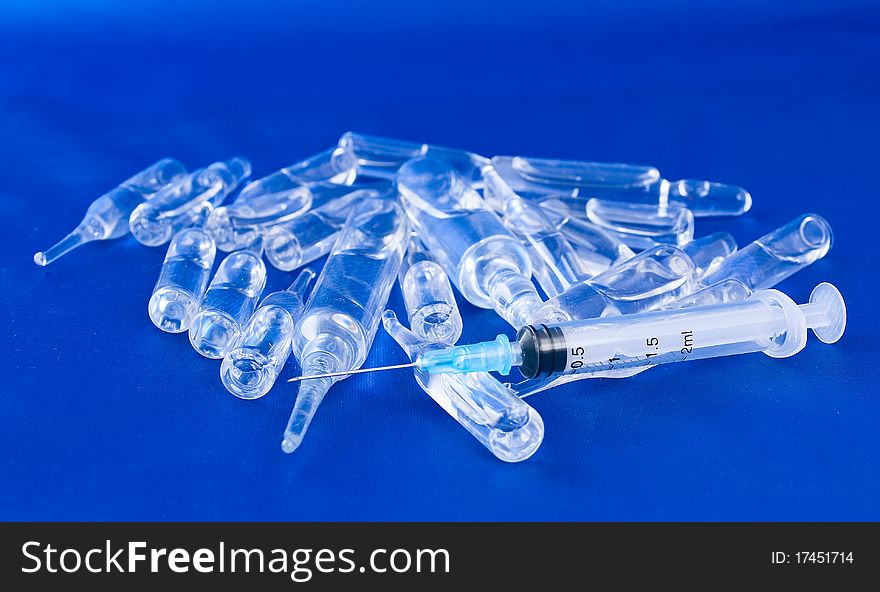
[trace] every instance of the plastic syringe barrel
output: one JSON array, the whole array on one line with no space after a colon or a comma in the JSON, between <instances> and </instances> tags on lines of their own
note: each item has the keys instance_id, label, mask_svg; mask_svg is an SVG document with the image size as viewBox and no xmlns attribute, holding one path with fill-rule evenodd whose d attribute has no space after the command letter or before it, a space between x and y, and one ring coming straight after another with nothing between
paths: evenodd
<instances>
[{"instance_id":1,"label":"plastic syringe barrel","mask_svg":"<svg viewBox=\"0 0 880 592\"><path fill-rule=\"evenodd\" d=\"M758 291L751 300L716 305L670 310L522 328L517 337L522 353L521 371L528 379L542 375L595 373L627 368L761 351L770 357L788 357L800 351L806 343L807 328L811 328L821 341L835 343L844 331L846 319L844 299L833 285L823 282L815 288L808 303L798 306L786 295L776 290Z\"/></svg>"},{"instance_id":2,"label":"plastic syringe barrel","mask_svg":"<svg viewBox=\"0 0 880 592\"><path fill-rule=\"evenodd\" d=\"M543 325L526 326L519 330L516 344L509 344L502 334L494 341L429 351L417 360L419 370L429 373L457 373L479 371L497 371L505 374L513 366L518 366L526 378L557 375L561 378L652 366L659 364L761 351L771 357L787 357L798 353L806 344L808 327L824 343L834 343L842 336L846 322L846 308L840 292L831 284L821 283L812 291L809 304L797 305L786 295L776 290L759 291L748 301Z\"/></svg>"}]
</instances>

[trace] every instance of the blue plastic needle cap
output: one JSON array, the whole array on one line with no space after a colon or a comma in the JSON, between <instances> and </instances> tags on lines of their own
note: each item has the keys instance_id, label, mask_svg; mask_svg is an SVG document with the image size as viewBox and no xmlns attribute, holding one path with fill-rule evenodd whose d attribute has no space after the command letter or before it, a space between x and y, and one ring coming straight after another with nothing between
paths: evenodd
<instances>
[{"instance_id":1,"label":"blue plastic needle cap","mask_svg":"<svg viewBox=\"0 0 880 592\"><path fill-rule=\"evenodd\" d=\"M513 364L514 356L510 341L505 335L501 334L493 341L426 351L418 358L418 369L429 374L452 373L488 372L495 371L507 376Z\"/></svg>"}]
</instances>

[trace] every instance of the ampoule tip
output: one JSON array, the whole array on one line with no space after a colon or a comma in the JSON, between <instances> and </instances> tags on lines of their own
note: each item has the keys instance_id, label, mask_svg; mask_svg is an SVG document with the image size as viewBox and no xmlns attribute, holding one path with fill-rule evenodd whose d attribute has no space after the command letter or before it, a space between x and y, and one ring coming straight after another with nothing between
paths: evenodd
<instances>
[{"instance_id":1,"label":"ampoule tip","mask_svg":"<svg viewBox=\"0 0 880 592\"><path fill-rule=\"evenodd\" d=\"M284 438L281 445L282 451L288 454L294 452L298 448L302 441L302 437L298 437L291 433L287 433Z\"/></svg>"},{"instance_id":2,"label":"ampoule tip","mask_svg":"<svg viewBox=\"0 0 880 592\"><path fill-rule=\"evenodd\" d=\"M98 239L94 235L83 232L83 223L76 229L47 250L35 253L33 259L35 264L42 266L46 266L72 250L81 246L86 243Z\"/></svg>"}]
</instances>

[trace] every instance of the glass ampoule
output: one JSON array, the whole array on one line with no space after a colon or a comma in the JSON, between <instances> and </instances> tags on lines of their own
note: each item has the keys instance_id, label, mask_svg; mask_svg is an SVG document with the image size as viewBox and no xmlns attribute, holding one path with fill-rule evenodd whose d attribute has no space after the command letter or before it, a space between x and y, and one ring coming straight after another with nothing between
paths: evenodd
<instances>
[{"instance_id":1,"label":"glass ampoule","mask_svg":"<svg viewBox=\"0 0 880 592\"><path fill-rule=\"evenodd\" d=\"M296 202L297 196L288 197L284 194L300 192L302 187L318 185L343 186L393 180L400 166L412 158L428 154L439 157L453 164L476 189L482 185L481 167L488 163L488 159L473 153L456 149L361 134L353 132L347 132L341 136L336 145L304 160L283 168L272 174L252 182L242 189L236 202L245 202L271 195L280 200L291 199Z\"/></svg>"},{"instance_id":2,"label":"glass ampoule","mask_svg":"<svg viewBox=\"0 0 880 592\"><path fill-rule=\"evenodd\" d=\"M833 243L833 234L830 224L818 214L803 214L779 228L763 236L721 261L719 265L701 279L701 285L710 285L726 279L737 279L752 290L757 290L769 288L826 255Z\"/></svg>"},{"instance_id":3,"label":"glass ampoule","mask_svg":"<svg viewBox=\"0 0 880 592\"><path fill-rule=\"evenodd\" d=\"M522 244L504 225L453 166L441 160L422 157L407 162L398 173L397 183L403 202L418 234L465 298L476 306L493 309L511 325L518 327L529 323L542 301L531 281L532 265L528 252Z\"/></svg>"},{"instance_id":4,"label":"glass ampoule","mask_svg":"<svg viewBox=\"0 0 880 592\"><path fill-rule=\"evenodd\" d=\"M310 269L304 269L286 290L272 293L265 297L243 328L234 348L225 355L220 370L221 381L229 392L239 398L246 399L260 398L269 392L290 355L295 326L301 317L308 286L316 274Z\"/></svg>"},{"instance_id":5,"label":"glass ampoule","mask_svg":"<svg viewBox=\"0 0 880 592\"><path fill-rule=\"evenodd\" d=\"M544 207L554 211L559 215L581 220L594 225L616 240L625 244L632 249L641 250L657 244L670 244L680 247L692 240L694 235L694 218L692 213L682 206L674 204L664 206L593 199L585 201L559 196L553 196L540 203Z\"/></svg>"},{"instance_id":6,"label":"glass ampoule","mask_svg":"<svg viewBox=\"0 0 880 592\"><path fill-rule=\"evenodd\" d=\"M575 285L545 303L534 315L533 323L559 322L595 318L620 314L631 314L657 308L693 290L694 263L684 251L670 245L657 245L615 266L593 278Z\"/></svg>"},{"instance_id":7,"label":"glass ampoule","mask_svg":"<svg viewBox=\"0 0 880 592\"><path fill-rule=\"evenodd\" d=\"M694 279L699 280L719 267L726 258L734 254L737 250L737 244L733 236L726 232L716 232L701 238L692 240L681 247L682 251L688 254L694 264Z\"/></svg>"},{"instance_id":8,"label":"glass ampoule","mask_svg":"<svg viewBox=\"0 0 880 592\"><path fill-rule=\"evenodd\" d=\"M327 183L335 185L351 185L357 177L357 163L350 151L338 146L334 146L328 149L279 170L269 175L248 183L241 191L236 201L246 201L266 195L277 195L290 191L297 191L303 186Z\"/></svg>"},{"instance_id":9,"label":"glass ampoule","mask_svg":"<svg viewBox=\"0 0 880 592\"><path fill-rule=\"evenodd\" d=\"M149 200L136 207L130 216L129 227L136 240L147 246L157 246L168 242L177 231L193 223L205 206L214 207L220 205L227 196L233 192L240 182L250 174L251 168L250 162L243 158L237 157L226 161L214 163L207 167L186 175L181 182L173 184L159 191Z\"/></svg>"},{"instance_id":10,"label":"glass ampoule","mask_svg":"<svg viewBox=\"0 0 880 592\"><path fill-rule=\"evenodd\" d=\"M204 208L196 222L191 226L177 232L170 242L159 276L148 304L148 314L154 325L161 330L170 333L180 333L189 329L192 319L198 312L201 300L207 288L210 272L214 262L216 250L213 238L202 228L209 209Z\"/></svg>"},{"instance_id":11,"label":"glass ampoule","mask_svg":"<svg viewBox=\"0 0 880 592\"><path fill-rule=\"evenodd\" d=\"M727 279L704 287L674 300L664 306L665 309L694 307L728 303L745 300L752 296L753 291L740 281L735 279Z\"/></svg>"},{"instance_id":12,"label":"glass ampoule","mask_svg":"<svg viewBox=\"0 0 880 592\"><path fill-rule=\"evenodd\" d=\"M410 237L409 245L398 275L405 306L412 331L419 338L428 342L455 343L460 336L463 328L462 321L449 278L443 269L433 258L415 234Z\"/></svg>"},{"instance_id":13,"label":"glass ampoule","mask_svg":"<svg viewBox=\"0 0 880 592\"><path fill-rule=\"evenodd\" d=\"M228 251L239 249L253 242L260 233L264 234L274 227L296 219L306 214L343 199L354 192L367 189L382 193L391 189L389 181L381 180L366 184L336 184L329 182L312 183L292 188L286 191L256 195L250 195L245 199L237 199L229 205L221 206L213 210L205 228L213 235L219 250Z\"/></svg>"},{"instance_id":14,"label":"glass ampoule","mask_svg":"<svg viewBox=\"0 0 880 592\"><path fill-rule=\"evenodd\" d=\"M90 204L83 219L75 229L55 245L34 255L34 261L37 265L46 266L70 251L92 241L115 239L129 233L129 217L136 207L155 195L160 190L180 181L186 173L185 167L177 160L167 158L159 161L128 179Z\"/></svg>"},{"instance_id":15,"label":"glass ampoule","mask_svg":"<svg viewBox=\"0 0 880 592\"><path fill-rule=\"evenodd\" d=\"M701 180L687 179L672 181L663 178L655 167L639 165L521 157L497 156L492 159L492 165L514 190L527 197L541 199L549 195L564 195L580 201L581 210L590 198L634 204L643 204L663 207L673 205L689 209L696 217L741 215L750 209L753 201L749 192L740 187Z\"/></svg>"},{"instance_id":16,"label":"glass ampoule","mask_svg":"<svg viewBox=\"0 0 880 592\"><path fill-rule=\"evenodd\" d=\"M414 369L414 375L418 384L431 398L495 456L504 462L520 462L532 456L540 447L544 433L544 424L538 412L518 397L514 391L486 372L476 372L464 374L430 374ZM389 310L383 316L383 324L386 331L404 350L413 361L427 349L446 347L454 342L439 342L427 340L406 329L397 319L393 312Z\"/></svg>"},{"instance_id":17,"label":"glass ampoule","mask_svg":"<svg viewBox=\"0 0 880 592\"><path fill-rule=\"evenodd\" d=\"M353 207L362 200L382 196L385 192L373 189L357 189L318 208L310 210L302 215L287 222L264 229L264 253L271 266L283 271L292 271L325 255L331 250L345 222Z\"/></svg>"},{"instance_id":18,"label":"glass ampoule","mask_svg":"<svg viewBox=\"0 0 880 592\"><path fill-rule=\"evenodd\" d=\"M700 289L673 302L668 307L682 307L729 303L750 298L755 290L773 288L780 282L805 267L825 256L833 243L833 233L827 221L815 214L805 214L755 241L742 250L722 255L718 244L714 247L717 257L702 274L698 274ZM718 232L714 236L727 234ZM704 261L709 259L703 255Z\"/></svg>"},{"instance_id":19,"label":"glass ampoule","mask_svg":"<svg viewBox=\"0 0 880 592\"><path fill-rule=\"evenodd\" d=\"M223 358L235 343L243 325L253 313L266 282L266 268L261 258L262 244L260 240L247 248L228 254L221 263L201 301L199 310L193 319L189 331L189 340L194 349L203 356L213 359Z\"/></svg>"},{"instance_id":20,"label":"glass ampoule","mask_svg":"<svg viewBox=\"0 0 880 592\"><path fill-rule=\"evenodd\" d=\"M574 248L562 234L538 203L526 200L511 190L492 167L487 165L483 170L485 187L483 193L486 202L501 215L502 224L525 245L531 259L534 277L549 298L555 296L572 285L593 276L588 266L583 262Z\"/></svg>"},{"instance_id":21,"label":"glass ampoule","mask_svg":"<svg viewBox=\"0 0 880 592\"><path fill-rule=\"evenodd\" d=\"M354 207L343 228L314 287L301 320L296 326L293 349L302 369L303 376L357 369L364 363L377 329L381 315L397 277L409 236L408 219L395 195L362 200ZM290 453L299 447L323 398L339 377L325 377L302 381L282 442L282 451Z\"/></svg>"},{"instance_id":22,"label":"glass ampoule","mask_svg":"<svg viewBox=\"0 0 880 592\"><path fill-rule=\"evenodd\" d=\"M346 132L340 139L338 145L349 152L357 162L358 175L376 178L393 179L401 166L411 159L425 156L444 160L455 168L464 181L474 189L482 188L483 180L481 172L482 167L488 164L489 160L475 153L453 148L399 140L350 132Z\"/></svg>"},{"instance_id":23,"label":"glass ampoule","mask_svg":"<svg viewBox=\"0 0 880 592\"><path fill-rule=\"evenodd\" d=\"M598 275L613 266L635 255L634 251L623 242L586 220L584 216L575 216L568 213L564 203L549 199L538 203L544 214L549 219L568 241L584 265L592 276Z\"/></svg>"},{"instance_id":24,"label":"glass ampoule","mask_svg":"<svg viewBox=\"0 0 880 592\"><path fill-rule=\"evenodd\" d=\"M653 205L606 201L593 198L587 201L585 210L587 219L632 248L642 250L658 244L667 244L682 246L694 239L694 217L691 211L684 207L676 204L658 207Z\"/></svg>"}]
</instances>

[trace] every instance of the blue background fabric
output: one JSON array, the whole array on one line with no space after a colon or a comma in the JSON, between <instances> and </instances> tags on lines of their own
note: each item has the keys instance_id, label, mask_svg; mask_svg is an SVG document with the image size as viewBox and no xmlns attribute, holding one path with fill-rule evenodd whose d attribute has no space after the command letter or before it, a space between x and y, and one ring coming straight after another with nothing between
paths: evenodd
<instances>
[{"instance_id":1,"label":"blue background fabric","mask_svg":"<svg viewBox=\"0 0 880 592\"><path fill-rule=\"evenodd\" d=\"M880 15L866 2L560 2L330 2L6 1L0 12L0 281L2 368L0 399L0 520L880 520L880 399L877 386L877 139L880 135ZM348 130L465 148L487 155L513 154L654 164L669 178L694 177L745 185L756 199L751 213L738 219L697 220L697 236L728 229L743 245L806 211L825 215L837 234L830 255L778 286L801 303L820 280L836 283L847 300L850 324L841 342L829 347L812 338L803 352L783 361L756 354L661 367L629 379L584 381L529 398L546 423L546 439L535 457L516 466L499 462L418 389L406 371L357 377L339 383L327 396L300 451L287 457L278 444L297 390L283 383L258 402L241 401L227 394L218 380L218 363L197 356L184 335L168 336L152 327L145 308L166 249L142 247L130 237L87 246L42 270L31 262L32 255L73 229L91 200L159 157L174 156L193 168L240 153L252 159L256 178L319 151ZM460 301L467 325L461 342L491 338L506 327L493 314ZM402 363L403 353L380 328L366 365ZM270 269L269 290L284 287L292 276ZM403 312L397 287L389 305Z\"/></svg>"}]
</instances>

